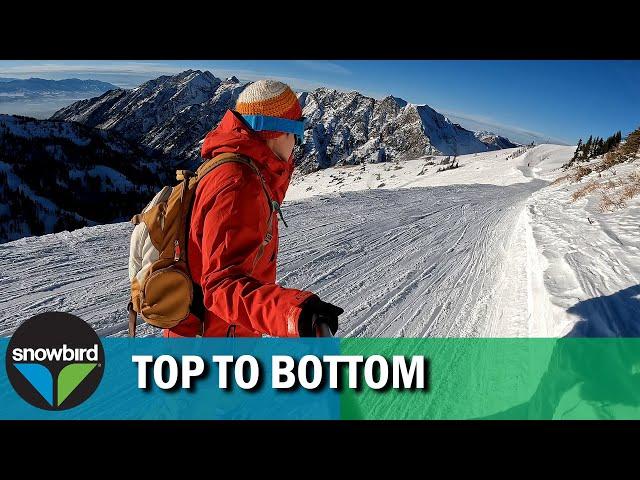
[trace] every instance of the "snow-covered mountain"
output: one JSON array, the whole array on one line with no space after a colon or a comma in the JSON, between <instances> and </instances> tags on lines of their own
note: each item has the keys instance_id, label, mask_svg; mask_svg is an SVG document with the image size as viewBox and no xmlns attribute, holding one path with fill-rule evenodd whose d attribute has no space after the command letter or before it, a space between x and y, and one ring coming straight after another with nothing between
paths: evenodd
<instances>
[{"instance_id":1,"label":"snow-covered mountain","mask_svg":"<svg viewBox=\"0 0 640 480\"><path fill-rule=\"evenodd\" d=\"M500 149L515 148L519 146L518 144L511 142L508 138L499 135L493 132L485 131L475 132L476 139L477 138L487 145L491 145L495 147L495 149Z\"/></svg>"},{"instance_id":2,"label":"snow-covered mountain","mask_svg":"<svg viewBox=\"0 0 640 480\"><path fill-rule=\"evenodd\" d=\"M305 135L307 142L297 157L304 173L332 165L411 159L430 154L456 155L494 150L502 147L493 141L485 143L471 132L452 122L426 105L414 105L393 96L378 100L357 93L320 88L313 91L299 93L300 102L304 107L304 114L309 120ZM147 146L160 149L177 165L195 166L200 161L199 154L201 142L206 133L217 124L226 110L233 107L238 96L245 87L234 76L223 81L207 71L188 70L174 76L163 76L145 83L132 90L113 90L99 97L77 102L56 112L51 118L76 121L92 127L117 131L126 137Z\"/></svg>"},{"instance_id":3,"label":"snow-covered mountain","mask_svg":"<svg viewBox=\"0 0 640 480\"><path fill-rule=\"evenodd\" d=\"M48 121L5 115L0 115L0 221L0 241L126 218L149 198L139 193L154 190L177 167L195 168L200 161L200 145L206 133L218 123L228 108L232 108L245 86L235 76L222 80L207 72L188 70L177 75L159 77L131 90L113 89L98 97L79 101L60 110ZM328 166L406 160L440 154L454 155L494 150L509 144L496 141L496 137L480 137L452 122L426 105L414 105L394 96L378 100L357 93L321 88L299 94L304 114L307 118L306 143L297 153L302 174Z\"/></svg>"},{"instance_id":4,"label":"snow-covered mountain","mask_svg":"<svg viewBox=\"0 0 640 480\"><path fill-rule=\"evenodd\" d=\"M139 147L116 133L90 128L80 124L55 120L38 120L26 117L0 115L0 242L31 235L37 235L129 218L134 213L144 206L152 194L165 179L160 155Z\"/></svg>"},{"instance_id":5,"label":"snow-covered mountain","mask_svg":"<svg viewBox=\"0 0 640 480\"><path fill-rule=\"evenodd\" d=\"M125 137L142 145L158 149L171 159L172 167L178 165L195 166L199 161L200 143L208 131L219 122L227 108L235 104L237 97L244 87L234 76L224 81L207 72L188 70L174 76L163 76L147 82L132 90L119 89L110 91L99 97L77 102L55 113L51 119L69 120L78 122L91 127L119 132Z\"/></svg>"},{"instance_id":6,"label":"snow-covered mountain","mask_svg":"<svg viewBox=\"0 0 640 480\"><path fill-rule=\"evenodd\" d=\"M394 160L410 160L427 155L458 155L488 151L499 148L476 137L474 133L461 127L426 105L415 105L393 96L377 100L354 91L347 93L325 88L319 88L312 92L306 92L300 95L300 100L304 107L303 113L308 120L309 127L305 133L306 141L300 162L303 171L313 171L317 165L322 168L329 166L379 162Z\"/></svg>"}]
</instances>

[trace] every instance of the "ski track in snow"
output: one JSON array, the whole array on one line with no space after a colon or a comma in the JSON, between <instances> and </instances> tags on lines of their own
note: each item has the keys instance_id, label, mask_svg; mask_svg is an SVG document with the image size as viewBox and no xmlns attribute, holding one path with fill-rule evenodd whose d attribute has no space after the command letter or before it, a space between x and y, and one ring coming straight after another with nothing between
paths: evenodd
<instances>
[{"instance_id":1,"label":"ski track in snow","mask_svg":"<svg viewBox=\"0 0 640 480\"><path fill-rule=\"evenodd\" d=\"M130 224L104 225L37 237L29 237L1 245L0 252L4 257L0 280L1 295L0 302L0 335L7 336L25 319L33 315L48 311L66 311L77 315L90 322L101 336L125 333L123 328L126 322L126 305L128 301L128 277L126 261L128 257L128 237L131 231ZM149 327L142 326L142 334L149 334Z\"/></svg>"},{"instance_id":2,"label":"ski track in snow","mask_svg":"<svg viewBox=\"0 0 640 480\"><path fill-rule=\"evenodd\" d=\"M626 284L618 279L627 274L632 277L640 266L625 267L629 250L615 250L615 239L634 228L625 222L623 232L602 220L602 243L597 260L571 247L584 227L577 203L573 206L577 224L566 228L568 206L559 200L558 188L547 187L553 171L574 151L571 147L539 146L506 163L504 158L515 150L461 157L464 184L417 186L411 180L422 166L406 167L405 178L396 179L405 188L344 191L286 202L283 209L290 228L282 227L277 281L284 286L312 290L325 300L344 307L338 337L563 336L578 319L566 312L580 300L623 288ZM92 323L101 336L126 336L128 291L127 258L131 224L121 222L39 237L31 237L0 245L3 267L0 271L0 336L10 335L21 321L37 313L54 310L71 312ZM612 308L595 307L605 322L622 307L616 302ZM428 181L454 183L456 170ZM158 335L158 330L141 324L139 335ZM470 183L474 161L480 183ZM501 168L506 175L489 184ZM562 251L563 262L557 262L558 250ZM620 276L606 276L610 268ZM504 177L516 181L505 185Z\"/></svg>"},{"instance_id":3,"label":"ski track in snow","mask_svg":"<svg viewBox=\"0 0 640 480\"><path fill-rule=\"evenodd\" d=\"M347 313L342 317L339 333L343 336L456 336L482 332L487 327L482 316L474 314L480 305L490 303L498 292L491 292L490 288L500 275L513 229L525 200L541 184L533 182L514 186L472 185L344 193L334 197L319 198L312 202L300 202L287 205L287 215L291 220L289 229L281 229L282 241L279 280L283 285L312 290L328 301L344 307Z\"/></svg>"},{"instance_id":4,"label":"ski track in snow","mask_svg":"<svg viewBox=\"0 0 640 480\"><path fill-rule=\"evenodd\" d=\"M342 193L338 196L322 197L288 204L285 213L290 228L281 228L278 282L285 286L312 290L326 300L346 308L339 334L343 336L433 336L462 335L481 330L482 317L472 318L470 311L479 303L492 302L492 296L488 290L504 261L505 245L523 202L538 184L532 182L509 187L474 185ZM0 280L2 287L2 310L0 318L0 334L9 335L21 320L37 313L54 310L69 311L92 322L100 335L125 335L128 280L126 266L131 225L124 223L77 230L73 232L26 238L0 246L5 265ZM153 330L143 328L142 334L154 334Z\"/></svg>"}]
</instances>

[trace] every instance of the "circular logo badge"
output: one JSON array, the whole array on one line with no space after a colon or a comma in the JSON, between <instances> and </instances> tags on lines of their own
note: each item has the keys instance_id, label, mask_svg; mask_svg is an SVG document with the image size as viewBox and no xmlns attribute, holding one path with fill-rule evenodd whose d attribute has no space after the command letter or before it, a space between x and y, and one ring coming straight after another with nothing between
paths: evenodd
<instances>
[{"instance_id":1,"label":"circular logo badge","mask_svg":"<svg viewBox=\"0 0 640 480\"><path fill-rule=\"evenodd\" d=\"M104 368L104 351L101 341L91 326L81 319L71 314L59 312L50 312L37 315L26 320L12 335L6 353L6 369L10 382L17 393L27 402L36 407L47 410L65 410L79 405L91 396L100 383Z\"/></svg>"}]
</instances>

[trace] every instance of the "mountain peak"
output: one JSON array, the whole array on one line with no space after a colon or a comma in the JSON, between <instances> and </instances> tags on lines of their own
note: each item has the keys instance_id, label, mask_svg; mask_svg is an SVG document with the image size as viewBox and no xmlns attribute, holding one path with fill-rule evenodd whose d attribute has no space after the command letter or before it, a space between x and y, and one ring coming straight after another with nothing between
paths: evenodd
<instances>
[{"instance_id":1,"label":"mountain peak","mask_svg":"<svg viewBox=\"0 0 640 480\"><path fill-rule=\"evenodd\" d=\"M308 172L320 168L336 165L411 159L430 154L458 155L486 151L494 148L475 136L473 132L457 126L429 106L411 104L401 98L390 95L382 99L376 99L354 90L346 91L324 86L308 92L297 92L298 98L304 110L308 128L312 134L300 153L299 165L302 172ZM181 164L196 168L200 158L200 143L207 132L219 122L227 109L232 108L244 86L233 75L222 82L207 71L187 70L176 75L161 77L127 93L115 92L97 99L72 105L58 112L56 118L81 122L99 128L116 130L128 138L149 147L161 149L163 153Z\"/></svg>"},{"instance_id":2,"label":"mountain peak","mask_svg":"<svg viewBox=\"0 0 640 480\"><path fill-rule=\"evenodd\" d=\"M190 76L195 74L198 75L203 74L202 70L196 69L197 70L191 69L187 69L175 75L175 77L180 77L182 78Z\"/></svg>"},{"instance_id":3,"label":"mountain peak","mask_svg":"<svg viewBox=\"0 0 640 480\"><path fill-rule=\"evenodd\" d=\"M518 145L512 142L507 138L490 131L483 130L474 133L475 137L491 148L495 149L514 148L518 146Z\"/></svg>"},{"instance_id":4,"label":"mountain peak","mask_svg":"<svg viewBox=\"0 0 640 480\"><path fill-rule=\"evenodd\" d=\"M213 75L210 71L192 70L187 70L176 75L176 79L184 80L185 82L202 81L205 83L213 84L217 84L221 83L221 80Z\"/></svg>"},{"instance_id":5,"label":"mountain peak","mask_svg":"<svg viewBox=\"0 0 640 480\"><path fill-rule=\"evenodd\" d=\"M319 87L315 89L314 92L325 93L325 94L330 93L334 94L338 92L338 90L327 87Z\"/></svg>"},{"instance_id":6,"label":"mountain peak","mask_svg":"<svg viewBox=\"0 0 640 480\"><path fill-rule=\"evenodd\" d=\"M399 97L396 97L392 95L389 95L382 99L382 102L394 102L399 108L403 108L408 105L407 101Z\"/></svg>"},{"instance_id":7,"label":"mountain peak","mask_svg":"<svg viewBox=\"0 0 640 480\"><path fill-rule=\"evenodd\" d=\"M485 137L494 136L498 136L497 134L491 131L483 130L481 131L479 131L475 132L476 137L480 138Z\"/></svg>"}]
</instances>

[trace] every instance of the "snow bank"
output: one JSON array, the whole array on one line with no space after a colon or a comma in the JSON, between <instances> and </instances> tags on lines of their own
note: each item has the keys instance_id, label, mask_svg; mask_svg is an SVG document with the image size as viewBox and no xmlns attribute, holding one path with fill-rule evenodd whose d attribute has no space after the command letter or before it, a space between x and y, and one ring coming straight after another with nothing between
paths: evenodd
<instances>
[{"instance_id":1,"label":"snow bank","mask_svg":"<svg viewBox=\"0 0 640 480\"><path fill-rule=\"evenodd\" d=\"M560 182L549 186L535 193L527 204L532 231L544 270L544 284L552 310L553 324L551 335L592 336L640 336L640 237L638 229L640 214L640 197L631 200L626 208L604 213L600 211L600 195L596 192L574 201L572 195L598 176L596 172L576 183ZM634 171L640 172L640 163L634 162L603 172L600 181L624 177ZM537 171L542 176L550 178L559 176L560 172L542 164ZM550 157L550 163L561 164L561 159Z\"/></svg>"}]
</instances>

